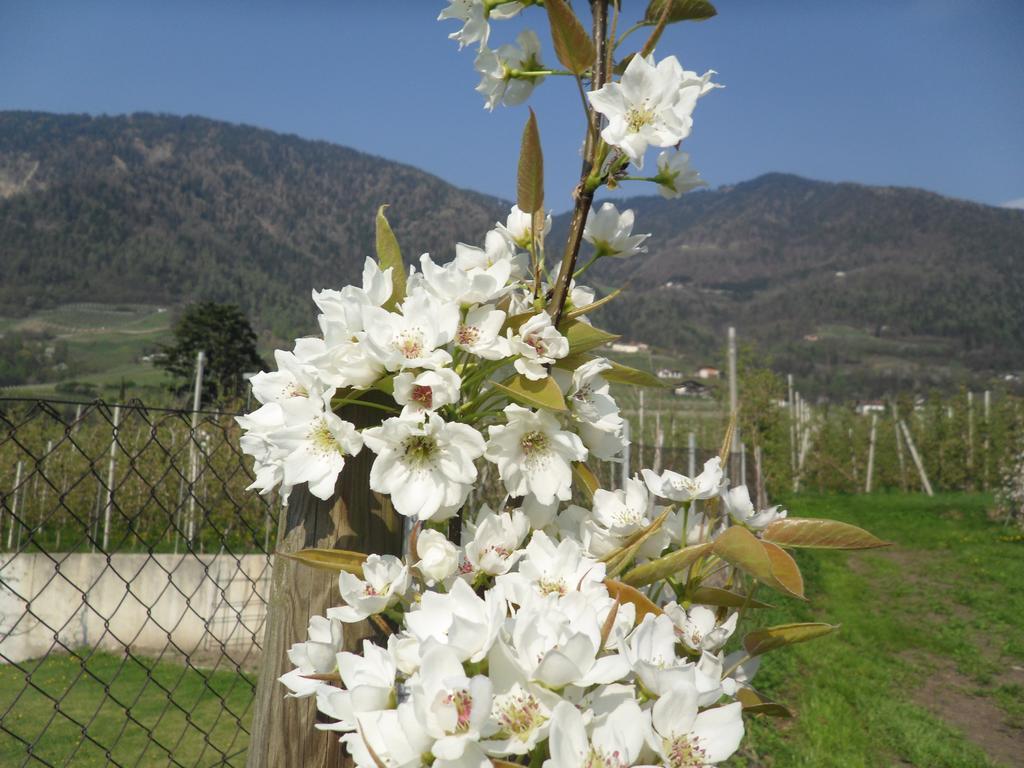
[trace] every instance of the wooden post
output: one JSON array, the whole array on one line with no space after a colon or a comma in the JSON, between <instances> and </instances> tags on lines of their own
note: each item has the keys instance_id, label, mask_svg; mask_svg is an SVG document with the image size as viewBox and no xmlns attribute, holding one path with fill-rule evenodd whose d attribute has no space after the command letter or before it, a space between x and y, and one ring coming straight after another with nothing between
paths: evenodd
<instances>
[{"instance_id":1,"label":"wooden post","mask_svg":"<svg viewBox=\"0 0 1024 768\"><path fill-rule=\"evenodd\" d=\"M697 457L697 447L696 434L692 431L688 433L688 476L692 478L696 475Z\"/></svg>"},{"instance_id":2,"label":"wooden post","mask_svg":"<svg viewBox=\"0 0 1024 768\"><path fill-rule=\"evenodd\" d=\"M877 421L878 419L877 414L873 413L872 418L870 432L865 485L865 493L871 494L872 490L875 454L876 436Z\"/></svg>"},{"instance_id":3,"label":"wooden post","mask_svg":"<svg viewBox=\"0 0 1024 768\"><path fill-rule=\"evenodd\" d=\"M292 668L285 654L292 644L306 640L308 620L313 615L324 615L326 609L339 604L336 575L275 556L258 685L255 697L252 734L248 751L247 768L340 768L352 765L338 740L340 734L315 730L316 714L315 699L285 699L285 690L277 678ZM403 524L387 497L372 492L369 487L369 472L374 456L366 447L355 457L347 459L331 501L322 501L310 495L305 485L293 489L287 508L283 509L278 534L277 553L290 553L306 548L336 548L383 554L401 555ZM341 416L361 428L381 423L380 411L352 405L343 410ZM372 634L367 622L345 625L345 650L360 652L362 639Z\"/></svg>"},{"instance_id":4,"label":"wooden post","mask_svg":"<svg viewBox=\"0 0 1024 768\"><path fill-rule=\"evenodd\" d=\"M657 474L661 474L663 456L662 456L664 436L661 429L660 416L660 411L656 411L655 416L655 444L652 470Z\"/></svg>"},{"instance_id":5,"label":"wooden post","mask_svg":"<svg viewBox=\"0 0 1024 768\"><path fill-rule=\"evenodd\" d=\"M900 470L900 479L901 491L906 492L907 490L906 467L902 436L900 431L898 407L893 403L892 407L893 415L893 423L895 432L897 453Z\"/></svg>"},{"instance_id":6,"label":"wooden post","mask_svg":"<svg viewBox=\"0 0 1024 768\"><path fill-rule=\"evenodd\" d=\"M989 487L990 447L990 417L991 395L990 390L985 390L983 401L984 434L983 445L983 472L982 483L983 490L987 491Z\"/></svg>"},{"instance_id":7,"label":"wooden post","mask_svg":"<svg viewBox=\"0 0 1024 768\"><path fill-rule=\"evenodd\" d=\"M789 423L790 455L791 471L791 475L795 475L796 470L797 448L794 390L794 382L792 374L787 374L787 396Z\"/></svg>"},{"instance_id":8,"label":"wooden post","mask_svg":"<svg viewBox=\"0 0 1024 768\"><path fill-rule=\"evenodd\" d=\"M728 326L728 342L727 355L729 386L730 410L730 420L737 413L738 403L737 361L736 340L736 329L732 326ZM735 462L737 452L741 450L741 445L739 424L737 423L734 430L730 450L731 458ZM745 476L745 465L741 474Z\"/></svg>"},{"instance_id":9,"label":"wooden post","mask_svg":"<svg viewBox=\"0 0 1024 768\"><path fill-rule=\"evenodd\" d=\"M761 444L755 444L754 448L755 480L755 485L756 505L757 509L764 509L768 506L763 471L763 453Z\"/></svg>"},{"instance_id":10,"label":"wooden post","mask_svg":"<svg viewBox=\"0 0 1024 768\"><path fill-rule=\"evenodd\" d=\"M198 430L199 410L201 402L205 359L205 352L201 350L197 353L190 435L190 448L189 455L190 459L189 482L189 508L186 526L186 544L188 548L192 548L196 527L195 512L196 492L196 484L198 476L198 458L197 454L198 442Z\"/></svg>"},{"instance_id":11,"label":"wooden post","mask_svg":"<svg viewBox=\"0 0 1024 768\"><path fill-rule=\"evenodd\" d=\"M11 513L10 530L8 535L6 548L10 551L13 545L14 530L18 523L17 515L23 463L20 459L16 465L16 471L14 485L11 492ZM0 534L2 534L2 516L0 516Z\"/></svg>"},{"instance_id":12,"label":"wooden post","mask_svg":"<svg viewBox=\"0 0 1024 768\"><path fill-rule=\"evenodd\" d=\"M102 546L103 553L109 552L109 538L111 522L111 515L114 497L114 483L116 467L116 454L117 450L121 407L117 405L114 409L114 413L111 444L108 463L107 484L105 501Z\"/></svg>"},{"instance_id":13,"label":"wooden post","mask_svg":"<svg viewBox=\"0 0 1024 768\"><path fill-rule=\"evenodd\" d=\"M899 423L916 467L918 470L922 485L928 496L933 496L934 492L926 474L925 469L916 448L909 430L905 422L901 419Z\"/></svg>"},{"instance_id":14,"label":"wooden post","mask_svg":"<svg viewBox=\"0 0 1024 768\"><path fill-rule=\"evenodd\" d=\"M967 391L967 453L966 460L968 473L967 485L968 489L976 487L974 481L975 457L974 453L975 433L974 406L973 391Z\"/></svg>"},{"instance_id":15,"label":"wooden post","mask_svg":"<svg viewBox=\"0 0 1024 768\"><path fill-rule=\"evenodd\" d=\"M638 467L644 467L644 462L643 449L645 437L645 419L644 396L644 390L640 388L639 393L638 422L638 430L636 450Z\"/></svg>"}]
</instances>

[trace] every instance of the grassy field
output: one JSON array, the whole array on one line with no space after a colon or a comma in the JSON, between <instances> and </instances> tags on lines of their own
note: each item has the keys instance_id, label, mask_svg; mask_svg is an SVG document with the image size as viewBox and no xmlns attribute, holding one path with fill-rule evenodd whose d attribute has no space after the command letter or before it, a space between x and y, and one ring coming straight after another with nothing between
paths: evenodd
<instances>
[{"instance_id":1,"label":"grassy field","mask_svg":"<svg viewBox=\"0 0 1024 768\"><path fill-rule=\"evenodd\" d=\"M985 516L990 499L979 495L841 497L803 496L789 500L792 515L836 518L860 525L895 543L891 549L860 553L802 552L798 558L808 584L809 604L799 605L783 600L764 618L772 623L817 620L843 624L839 634L769 654L755 683L761 691L789 705L797 715L794 720L754 720L747 748L733 766L912 766L978 768L994 765L1024 765L1024 559L1024 541Z\"/></svg>"},{"instance_id":2,"label":"grassy field","mask_svg":"<svg viewBox=\"0 0 1024 768\"><path fill-rule=\"evenodd\" d=\"M0 732L0 766L43 765L30 759L27 744L33 744L31 754L50 764L90 768L113 764L129 766L197 766L244 765L248 735L238 724L248 727L254 682L228 672L199 672L175 663L144 663L97 652L86 662L84 674L77 660L69 656L53 656L44 661L27 662L29 686L22 671L12 666L0 666L0 714L4 730ZM169 704L166 691L172 691L174 704ZM53 701L60 700L58 713Z\"/></svg>"},{"instance_id":3,"label":"grassy field","mask_svg":"<svg viewBox=\"0 0 1024 768\"><path fill-rule=\"evenodd\" d=\"M803 552L797 554L808 585L808 604L770 598L777 605L758 619L770 624L816 620L842 624L837 635L770 653L754 682L761 692L789 706L796 715L792 720L748 719L748 739L742 752L729 763L730 768L790 767L883 768L902 765L923 768L986 768L1024 764L1024 540L987 518L988 496L959 494L929 498L914 495L836 496L803 495L788 500L792 515L830 517L861 525L895 544L890 549L859 553ZM24 686L22 673L10 667L0 668L0 707L4 727L32 743L46 729L36 749L50 763L89 767L107 765L104 748L122 765L168 765L168 752L184 765L221 765L221 754L234 755L226 764L241 765L246 738L235 717L248 724L251 687L230 673L201 674L174 664L142 665L99 653L88 664L89 675L78 677L79 667L66 657L54 657L32 668L31 684L62 702L61 707L74 721L56 714L49 696ZM25 745L5 733L0 734L0 766L25 764ZM100 706L106 686L141 725L125 721L124 708L108 701ZM157 683L173 691L177 707L169 707ZM193 723L213 731L209 746ZM149 744L146 729L150 729L164 749ZM225 697L229 711L223 711L219 695Z\"/></svg>"}]
</instances>

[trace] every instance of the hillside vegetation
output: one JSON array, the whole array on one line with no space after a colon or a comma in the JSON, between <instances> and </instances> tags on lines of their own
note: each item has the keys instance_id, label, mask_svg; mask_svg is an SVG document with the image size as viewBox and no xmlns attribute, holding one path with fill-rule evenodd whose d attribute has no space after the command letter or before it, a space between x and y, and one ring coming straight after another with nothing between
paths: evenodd
<instances>
[{"instance_id":1,"label":"hillside vegetation","mask_svg":"<svg viewBox=\"0 0 1024 768\"><path fill-rule=\"evenodd\" d=\"M0 111L0 316L12 321L78 302L175 306L198 300L237 302L271 342L314 330L309 290L357 281L364 257L372 252L374 210L385 203L409 261L426 251L446 261L456 241L476 242L508 209L503 201L452 186L420 170L326 143L200 118L142 114L114 118ZM599 314L599 322L691 365L719 361L726 324L770 355L777 369L798 374L806 391L827 386L834 396L984 380L1024 366L1024 213L955 200L919 190L818 182L772 173L736 186L692 193L677 201L644 196L619 203L636 209L637 231L654 233L648 253L627 262L605 260L587 278L601 289L626 283L625 294ZM559 253L565 220L559 216L550 242L552 253Z\"/></svg>"}]
</instances>

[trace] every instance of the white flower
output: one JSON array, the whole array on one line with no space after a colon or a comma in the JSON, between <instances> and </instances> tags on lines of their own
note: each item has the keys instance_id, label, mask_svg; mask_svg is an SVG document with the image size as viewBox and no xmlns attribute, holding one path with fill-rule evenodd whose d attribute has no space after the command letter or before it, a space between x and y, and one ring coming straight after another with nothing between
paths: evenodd
<instances>
[{"instance_id":1,"label":"white flower","mask_svg":"<svg viewBox=\"0 0 1024 768\"><path fill-rule=\"evenodd\" d=\"M364 713L358 717L358 731L345 734L340 740L358 768L410 768L423 765L423 755L428 754L434 741L421 725L411 702L404 702L395 709Z\"/></svg>"},{"instance_id":2,"label":"white flower","mask_svg":"<svg viewBox=\"0 0 1024 768\"><path fill-rule=\"evenodd\" d=\"M722 493L722 499L725 509L736 523L746 526L754 530L760 530L776 520L784 519L787 515L787 511L776 505L760 512L756 511L750 497L747 487L742 484Z\"/></svg>"},{"instance_id":3,"label":"white flower","mask_svg":"<svg viewBox=\"0 0 1024 768\"><path fill-rule=\"evenodd\" d=\"M316 694L319 689L326 686L322 681L309 679L309 675L321 675L333 672L337 667L337 655L343 644L343 627L342 622L315 615L310 618L308 626L308 641L291 645L287 653L289 660L297 667L278 679L291 691L291 696L302 698Z\"/></svg>"},{"instance_id":4,"label":"white flower","mask_svg":"<svg viewBox=\"0 0 1024 768\"><path fill-rule=\"evenodd\" d=\"M610 392L610 385L601 373L612 368L611 362L603 358L595 358L581 365L572 372L571 380L567 381L567 373L560 371L555 371L556 379L565 391L567 402L580 427L580 436L592 455L605 461L615 459L624 449L624 421L620 415L618 406Z\"/></svg>"},{"instance_id":5,"label":"white flower","mask_svg":"<svg viewBox=\"0 0 1024 768\"><path fill-rule=\"evenodd\" d=\"M695 665L687 659L677 657L675 649L677 639L674 624L668 616L647 614L625 643L622 652L628 659L637 677L647 690L659 696L676 687L695 687Z\"/></svg>"},{"instance_id":6,"label":"white flower","mask_svg":"<svg viewBox=\"0 0 1024 768\"><path fill-rule=\"evenodd\" d=\"M410 580L408 569L399 558L389 555L370 554L363 564L363 579L344 571L339 574L339 590L342 598L348 605L328 609L327 614L329 618L335 618L347 623L361 621L370 615L379 613L398 602L408 589Z\"/></svg>"},{"instance_id":7,"label":"white flower","mask_svg":"<svg viewBox=\"0 0 1024 768\"><path fill-rule=\"evenodd\" d=\"M458 30L450 34L449 38L458 41L460 50L467 45L479 42L481 46L486 45L489 35L488 17L498 19L510 19L525 7L518 0L502 3L489 9L483 0L450 0L448 7L441 11L438 20L455 19L463 22L463 26Z\"/></svg>"},{"instance_id":8,"label":"white flower","mask_svg":"<svg viewBox=\"0 0 1024 768\"><path fill-rule=\"evenodd\" d=\"M685 687L667 692L655 702L652 712L652 721L654 733L649 736L650 745L670 768L715 765L727 759L736 751L743 736L744 729L740 702L735 702L698 713L697 694L695 689Z\"/></svg>"},{"instance_id":9,"label":"white flower","mask_svg":"<svg viewBox=\"0 0 1024 768\"><path fill-rule=\"evenodd\" d=\"M550 758L543 763L544 768L625 768L636 764L645 740L650 738L650 719L633 700L621 703L602 723L595 726L588 737L583 716L577 708L568 702L560 702L553 712L550 727Z\"/></svg>"},{"instance_id":10,"label":"white flower","mask_svg":"<svg viewBox=\"0 0 1024 768\"><path fill-rule=\"evenodd\" d=\"M521 76L516 73L540 70L544 67L540 63L540 42L535 32L531 30L523 30L516 38L519 47L506 44L495 50L482 47L474 63L475 67L482 77L476 90L485 97L487 110L492 110L499 104L514 106L525 102L534 89L544 78L543 76Z\"/></svg>"},{"instance_id":11,"label":"white flower","mask_svg":"<svg viewBox=\"0 0 1024 768\"><path fill-rule=\"evenodd\" d=\"M324 685L317 690L317 707L319 711L338 722L317 726L326 730L349 731L356 729L358 718L368 713L393 708L396 695L395 687L396 667L388 652L368 640L363 640L363 654L343 652L337 654L337 668L345 689L340 689L334 686Z\"/></svg>"},{"instance_id":12,"label":"white flower","mask_svg":"<svg viewBox=\"0 0 1024 768\"><path fill-rule=\"evenodd\" d=\"M476 675L471 678L466 675L460 659L452 649L434 641L430 641L426 644L420 669L412 690L412 703L418 719L428 734L436 740L431 750L434 756L442 760L458 760L471 744L479 750L475 743L480 737L482 728L488 721L491 709L492 683L485 675Z\"/></svg>"},{"instance_id":13,"label":"white flower","mask_svg":"<svg viewBox=\"0 0 1024 768\"><path fill-rule=\"evenodd\" d=\"M434 411L444 406L458 402L460 393L461 381L459 375L449 368L429 370L416 374L410 371L404 371L395 376L393 394L396 403L403 406L402 417L413 416L429 411Z\"/></svg>"},{"instance_id":14,"label":"white flower","mask_svg":"<svg viewBox=\"0 0 1024 768\"><path fill-rule=\"evenodd\" d=\"M644 483L637 476L627 480L623 489L612 491L601 489L595 491L593 499L593 518L585 522L593 534L599 528L606 530L609 545L605 551L599 551L591 547L590 551L597 556L603 556L622 544L626 539L644 529L652 522L649 513L653 509ZM650 558L657 557L669 542L669 534L663 525L646 540L639 551L640 555Z\"/></svg>"},{"instance_id":15,"label":"white flower","mask_svg":"<svg viewBox=\"0 0 1024 768\"><path fill-rule=\"evenodd\" d=\"M316 369L318 378L331 387L349 387L365 389L373 385L384 373L384 367L367 345L354 338L353 333L345 330L339 325L328 323L324 325L326 338L301 338L296 341L295 354L302 362Z\"/></svg>"},{"instance_id":16,"label":"white flower","mask_svg":"<svg viewBox=\"0 0 1024 768\"><path fill-rule=\"evenodd\" d=\"M695 651L705 650L716 651L724 645L735 630L738 618L738 612L731 613L724 623L718 625L715 612L705 606L695 605L688 610L673 602L666 605L663 610L677 628L677 633L685 645Z\"/></svg>"},{"instance_id":17,"label":"white flower","mask_svg":"<svg viewBox=\"0 0 1024 768\"><path fill-rule=\"evenodd\" d=\"M389 418L381 426L364 430L363 436L367 446L377 454L370 471L370 487L377 492L389 494L396 509L400 514L422 520L451 516L463 502L478 474L473 462L484 453L484 441L479 432L467 425L459 423L447 423L434 413L428 413L423 421L411 418Z\"/></svg>"},{"instance_id":18,"label":"white flower","mask_svg":"<svg viewBox=\"0 0 1024 768\"><path fill-rule=\"evenodd\" d=\"M696 478L690 478L669 470L664 471L660 477L646 467L641 472L650 491L656 496L674 501L687 502L697 499L709 499L718 495L723 487L724 478L719 457L713 457L704 464L703 471Z\"/></svg>"},{"instance_id":19,"label":"white flower","mask_svg":"<svg viewBox=\"0 0 1024 768\"><path fill-rule=\"evenodd\" d=\"M457 304L440 301L425 291L418 291L410 294L403 302L400 315L375 307L364 308L365 342L371 352L387 370L394 371L410 368L423 368L434 369L447 366L451 361L450 353L441 348L453 339L458 325L459 309Z\"/></svg>"},{"instance_id":20,"label":"white flower","mask_svg":"<svg viewBox=\"0 0 1024 768\"><path fill-rule=\"evenodd\" d=\"M465 555L474 570L494 576L506 573L514 566L524 552L520 548L530 528L529 520L524 513L517 509L510 512L495 514L485 505L481 510L472 532L472 538L464 544Z\"/></svg>"},{"instance_id":21,"label":"white flower","mask_svg":"<svg viewBox=\"0 0 1024 768\"><path fill-rule=\"evenodd\" d=\"M548 704L560 700L557 696L539 686L517 681L505 691L496 693L493 697L491 718L496 731L481 743L485 750L491 755L527 754L542 740L547 737L551 711ZM496 669L492 666L488 672L497 685Z\"/></svg>"},{"instance_id":22,"label":"white flower","mask_svg":"<svg viewBox=\"0 0 1024 768\"><path fill-rule=\"evenodd\" d=\"M438 531L430 529L425 529L418 534L416 544L416 554L420 559L416 566L425 579L428 586L432 586L436 583L443 582L454 573L458 567L459 552L457 547Z\"/></svg>"},{"instance_id":23,"label":"white flower","mask_svg":"<svg viewBox=\"0 0 1024 768\"><path fill-rule=\"evenodd\" d=\"M262 494L269 493L273 488L282 483L284 472L283 466L287 453L273 438L274 434L286 426L284 413L279 403L268 403L251 413L234 419L245 432L238 441L242 451L254 458L254 481L246 490L256 489ZM286 503L289 489L281 487L282 503Z\"/></svg>"},{"instance_id":24,"label":"white flower","mask_svg":"<svg viewBox=\"0 0 1024 768\"><path fill-rule=\"evenodd\" d=\"M653 56L645 57L637 55L631 59L619 82L609 82L597 91L587 93L593 108L609 120L601 135L606 142L621 149L638 167L642 167L644 153L649 145L667 147L677 144L689 135L692 127L692 113L698 98L717 86L711 82L712 70L699 77L695 72L684 71L675 56L667 57L655 65Z\"/></svg>"},{"instance_id":25,"label":"white flower","mask_svg":"<svg viewBox=\"0 0 1024 768\"><path fill-rule=\"evenodd\" d=\"M292 353L277 349L274 353L278 368L276 372L260 372L250 379L253 395L260 403L281 402L294 397L305 397L321 394L325 388L316 375L316 368L301 361Z\"/></svg>"},{"instance_id":26,"label":"white flower","mask_svg":"<svg viewBox=\"0 0 1024 768\"><path fill-rule=\"evenodd\" d=\"M323 334L329 337L334 330L340 337L350 336L363 329L363 306L381 307L393 294L392 268L381 270L376 262L370 258L365 258L362 279L362 288L350 285L339 291L328 289L312 292L313 300L322 313L318 319Z\"/></svg>"},{"instance_id":27,"label":"white flower","mask_svg":"<svg viewBox=\"0 0 1024 768\"><path fill-rule=\"evenodd\" d=\"M273 439L287 454L283 464L283 485L290 487L304 482L308 483L310 493L324 501L333 495L338 476L344 467L345 457L357 454L362 449L362 437L352 424L341 419L331 411L329 403L334 390L330 389L323 397L295 397L280 403L287 425L273 434Z\"/></svg>"},{"instance_id":28,"label":"white flower","mask_svg":"<svg viewBox=\"0 0 1024 768\"><path fill-rule=\"evenodd\" d=\"M571 462L586 460L587 451L578 436L560 429L558 421L551 413L530 410L512 403L504 409L507 425L493 425L489 427L489 439L483 456L496 465L507 492L514 496L524 496L531 492L541 504L550 504L554 499L569 500L572 494L572 477Z\"/></svg>"},{"instance_id":29,"label":"white flower","mask_svg":"<svg viewBox=\"0 0 1024 768\"><path fill-rule=\"evenodd\" d=\"M533 236L533 214L523 212L516 204L511 209L504 225L498 222L495 228L513 244L522 249L531 248ZM549 213L544 219L543 229L541 234L545 236L550 232L552 225L552 217Z\"/></svg>"},{"instance_id":30,"label":"white flower","mask_svg":"<svg viewBox=\"0 0 1024 768\"><path fill-rule=\"evenodd\" d=\"M658 173L655 178L659 186L659 192L665 198L670 199L677 198L687 192L699 187L706 186L699 173L689 165L689 154L682 152L675 152L671 154L666 151L661 151L657 159Z\"/></svg>"},{"instance_id":31,"label":"white flower","mask_svg":"<svg viewBox=\"0 0 1024 768\"><path fill-rule=\"evenodd\" d=\"M474 270L489 270L502 261L508 262L510 266L510 275L512 279L522 279L526 274L528 265L526 253L517 253L507 238L498 229L493 229L486 232L484 244L482 248L461 243L456 243L456 253L455 262L459 269L470 273Z\"/></svg>"},{"instance_id":32,"label":"white flower","mask_svg":"<svg viewBox=\"0 0 1024 768\"><path fill-rule=\"evenodd\" d=\"M514 364L516 370L531 380L539 380L547 377L548 373L545 366L568 355L569 351L569 342L552 324L550 315L546 311L542 311L522 324L516 334L509 328L508 337L512 353L519 355Z\"/></svg>"},{"instance_id":33,"label":"white flower","mask_svg":"<svg viewBox=\"0 0 1024 768\"><path fill-rule=\"evenodd\" d=\"M489 360L499 360L511 355L511 348L507 339L499 334L506 317L505 313L488 304L470 310L458 327L455 339L457 346L479 357Z\"/></svg>"},{"instance_id":34,"label":"white flower","mask_svg":"<svg viewBox=\"0 0 1024 768\"><path fill-rule=\"evenodd\" d=\"M520 509L529 519L531 528L536 530L545 528L555 520L559 505L559 499L555 497L542 504L533 493L528 493L523 497Z\"/></svg>"},{"instance_id":35,"label":"white flower","mask_svg":"<svg viewBox=\"0 0 1024 768\"><path fill-rule=\"evenodd\" d=\"M594 246L599 256L609 256L625 258L641 252L645 252L647 248L640 245L651 235L647 234L632 235L632 230L634 223L634 213L630 208L620 213L614 204L606 202L599 209L589 217L584 228L583 238Z\"/></svg>"},{"instance_id":36,"label":"white flower","mask_svg":"<svg viewBox=\"0 0 1024 768\"><path fill-rule=\"evenodd\" d=\"M473 590L464 580L456 579L448 593L432 591L425 592L416 607L405 615L406 625L411 635L421 644L432 638L455 650L461 661L479 662L486 657L506 617L506 602L502 588L488 589L483 598L477 596Z\"/></svg>"},{"instance_id":37,"label":"white flower","mask_svg":"<svg viewBox=\"0 0 1024 768\"><path fill-rule=\"evenodd\" d=\"M583 687L614 682L629 674L629 663L625 657L617 653L601 655L602 623L613 601L605 595L605 602L592 599L591 595L580 592L572 592L563 597L554 593L528 600L511 620L506 639L498 639L489 658L495 665L501 656L509 653L513 663L522 669L528 679L552 690L558 690L570 685ZM597 608L604 609L602 617Z\"/></svg>"},{"instance_id":38,"label":"white flower","mask_svg":"<svg viewBox=\"0 0 1024 768\"><path fill-rule=\"evenodd\" d=\"M513 266L512 260L501 259L486 267L472 267L466 270L454 261L442 266L435 264L428 255L424 254L421 258L422 284L436 297L442 301L462 305L480 304L495 301L508 292L507 286ZM416 285L416 281L411 278L410 285Z\"/></svg>"}]
</instances>

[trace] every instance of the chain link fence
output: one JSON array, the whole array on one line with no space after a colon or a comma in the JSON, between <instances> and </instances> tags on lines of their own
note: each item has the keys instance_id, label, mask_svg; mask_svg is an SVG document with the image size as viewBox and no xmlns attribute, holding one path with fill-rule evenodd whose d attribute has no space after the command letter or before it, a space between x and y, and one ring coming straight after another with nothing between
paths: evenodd
<instances>
[{"instance_id":1,"label":"chain link fence","mask_svg":"<svg viewBox=\"0 0 1024 768\"><path fill-rule=\"evenodd\" d=\"M203 766L244 764L271 571L270 551L276 540L276 499L244 490L253 478L238 445L240 431L229 414L149 408L137 401L119 405L0 398L0 766Z\"/></svg>"}]
</instances>

